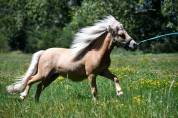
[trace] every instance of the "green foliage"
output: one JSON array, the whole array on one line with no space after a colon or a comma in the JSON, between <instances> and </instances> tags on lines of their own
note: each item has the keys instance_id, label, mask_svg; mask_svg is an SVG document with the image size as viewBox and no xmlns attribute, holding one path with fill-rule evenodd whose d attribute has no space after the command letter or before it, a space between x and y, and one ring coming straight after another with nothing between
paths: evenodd
<instances>
[{"instance_id":1,"label":"green foliage","mask_svg":"<svg viewBox=\"0 0 178 118\"><path fill-rule=\"evenodd\" d=\"M26 16L28 19L29 24L37 25L35 26L37 27L41 27L45 25L50 27L54 25L57 25L61 27L69 20L68 13L67 0L39 0L28 0L27 3L24 8L25 12L26 12Z\"/></svg>"},{"instance_id":2,"label":"green foliage","mask_svg":"<svg viewBox=\"0 0 178 118\"><path fill-rule=\"evenodd\" d=\"M107 15L110 15L107 12L108 9L112 9L110 8L110 4L107 5L105 1L101 0L89 1L91 0L84 0L82 3L81 7L80 7L76 9L75 8L74 16L73 14L71 25L72 23L73 28L77 30L78 29L81 27L82 27L93 24L93 22L96 22L96 20L101 18Z\"/></svg>"},{"instance_id":3,"label":"green foliage","mask_svg":"<svg viewBox=\"0 0 178 118\"><path fill-rule=\"evenodd\" d=\"M112 15L118 19L124 26L129 34L137 41L147 38L152 37L159 34L177 31L178 29L178 23L172 21L171 15L173 10L176 12L178 11L178 1L172 4L172 0L164 0L164 3L161 7L161 11L154 6L158 3L153 0L153 7L159 10L155 12L139 14L135 14L135 8L139 5L145 4L143 0L85 0L39 0L0 0L0 29L1 41L6 42L8 49L15 50L21 50L27 52L33 52L40 49L44 49L56 46L59 47L69 47L75 33L82 27L89 25L91 25L98 20L108 15ZM177 43L170 43L170 45L177 45ZM148 43L147 48L151 49L149 44ZM5 47L1 47L1 50L6 48ZM172 49L177 52L177 47L176 49Z\"/></svg>"},{"instance_id":4,"label":"green foliage","mask_svg":"<svg viewBox=\"0 0 178 118\"><path fill-rule=\"evenodd\" d=\"M0 36L0 53L5 52L9 50L8 42L5 36L1 35Z\"/></svg>"}]
</instances>

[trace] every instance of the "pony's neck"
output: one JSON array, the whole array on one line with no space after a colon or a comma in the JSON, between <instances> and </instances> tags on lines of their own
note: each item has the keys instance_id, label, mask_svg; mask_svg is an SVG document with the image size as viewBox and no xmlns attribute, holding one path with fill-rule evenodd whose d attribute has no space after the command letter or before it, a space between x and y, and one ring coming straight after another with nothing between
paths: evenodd
<instances>
[{"instance_id":1,"label":"pony's neck","mask_svg":"<svg viewBox=\"0 0 178 118\"><path fill-rule=\"evenodd\" d=\"M112 44L112 37L110 33L107 33L107 34L104 39L102 43L102 45L99 50L101 56L109 56L111 52L114 47Z\"/></svg>"},{"instance_id":2,"label":"pony's neck","mask_svg":"<svg viewBox=\"0 0 178 118\"><path fill-rule=\"evenodd\" d=\"M93 49L98 51L102 58L104 56L109 56L113 48L112 42L112 38L110 33L106 32L104 33L99 37L98 38L98 39L92 42L91 43L91 44L84 49L79 53L75 56L76 57L72 60L75 61L79 60L84 57L84 56L89 50L93 50Z\"/></svg>"}]
</instances>

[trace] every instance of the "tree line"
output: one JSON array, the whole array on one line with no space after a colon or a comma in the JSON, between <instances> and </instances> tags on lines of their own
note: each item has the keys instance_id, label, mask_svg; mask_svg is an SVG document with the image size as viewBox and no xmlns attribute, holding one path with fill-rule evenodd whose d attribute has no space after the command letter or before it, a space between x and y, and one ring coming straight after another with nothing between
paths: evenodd
<instances>
[{"instance_id":1,"label":"tree line","mask_svg":"<svg viewBox=\"0 0 178 118\"><path fill-rule=\"evenodd\" d=\"M101 19L105 16L110 15L110 14L117 18L124 26L130 35L137 41L138 41L155 36L155 35L178 31L178 20L177 16L178 6L178 0L0 0L0 52L15 50L20 50L24 52L33 52L42 49L53 47L69 47L74 35L80 28L88 25L92 25L95 21ZM178 42L177 37L170 37L169 36L170 40L163 40L154 42L150 42L146 43L142 49L146 51L161 52L174 52L178 51Z\"/></svg>"}]
</instances>

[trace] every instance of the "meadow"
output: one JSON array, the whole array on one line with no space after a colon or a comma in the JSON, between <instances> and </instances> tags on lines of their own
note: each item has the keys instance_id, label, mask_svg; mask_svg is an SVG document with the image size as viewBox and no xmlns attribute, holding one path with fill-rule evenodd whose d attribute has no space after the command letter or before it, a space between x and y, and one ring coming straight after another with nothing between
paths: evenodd
<instances>
[{"instance_id":1,"label":"meadow","mask_svg":"<svg viewBox=\"0 0 178 118\"><path fill-rule=\"evenodd\" d=\"M8 94L5 89L6 86L10 84L19 76L24 74L29 65L31 58L31 54L25 54L18 52L13 52L4 54L0 54L0 118L21 118L19 117L28 118L178 118L178 53L170 54L144 54L140 52L130 52L115 50L113 54L111 55L112 61L110 68L110 70L120 78L122 88L124 92L124 96L120 97L117 97L115 91L114 83L109 80L99 76L97 77L98 93L98 98L95 102L92 99L89 82L86 80L76 83L71 81L67 79L62 80L61 76L55 81L47 88L43 92L40 98L40 103L35 103L34 98L33 99L36 88L35 84L33 85L29 95L23 102L19 98L19 94Z\"/></svg>"}]
</instances>

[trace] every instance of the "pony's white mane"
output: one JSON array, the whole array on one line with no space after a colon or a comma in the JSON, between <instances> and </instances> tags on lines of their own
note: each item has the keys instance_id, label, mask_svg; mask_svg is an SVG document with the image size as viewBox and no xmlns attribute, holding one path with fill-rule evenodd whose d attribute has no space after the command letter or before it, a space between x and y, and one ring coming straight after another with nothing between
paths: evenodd
<instances>
[{"instance_id":1,"label":"pony's white mane","mask_svg":"<svg viewBox=\"0 0 178 118\"><path fill-rule=\"evenodd\" d=\"M102 20L100 20L97 22L92 26L88 26L84 28L80 29L80 31L79 32L75 34L75 37L73 41L71 46L69 47L72 49L76 52L78 52L87 47L91 42L95 40L99 37L107 30L108 30L109 27L114 30L117 28L115 27L122 27L122 24L116 20L113 16L110 15L106 17Z\"/></svg>"}]
</instances>

